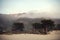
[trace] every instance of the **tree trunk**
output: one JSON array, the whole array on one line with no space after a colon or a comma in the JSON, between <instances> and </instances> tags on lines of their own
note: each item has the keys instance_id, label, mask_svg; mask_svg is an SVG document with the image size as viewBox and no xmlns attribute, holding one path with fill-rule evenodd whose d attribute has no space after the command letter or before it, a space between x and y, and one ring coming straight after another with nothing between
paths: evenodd
<instances>
[{"instance_id":1,"label":"tree trunk","mask_svg":"<svg viewBox=\"0 0 60 40\"><path fill-rule=\"evenodd\" d=\"M48 30L48 28L46 26L44 29L44 34L47 34Z\"/></svg>"}]
</instances>

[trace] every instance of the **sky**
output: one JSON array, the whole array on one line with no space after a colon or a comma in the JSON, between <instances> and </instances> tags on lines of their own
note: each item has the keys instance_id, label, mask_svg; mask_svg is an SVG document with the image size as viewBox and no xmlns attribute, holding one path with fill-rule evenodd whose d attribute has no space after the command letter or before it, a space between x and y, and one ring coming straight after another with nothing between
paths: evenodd
<instances>
[{"instance_id":1,"label":"sky","mask_svg":"<svg viewBox=\"0 0 60 40\"><path fill-rule=\"evenodd\" d=\"M20 13L32 11L36 10L40 12L47 12L52 13L50 12L55 13L59 12L59 6L60 0L0 0L0 13L7 14L9 14Z\"/></svg>"}]
</instances>

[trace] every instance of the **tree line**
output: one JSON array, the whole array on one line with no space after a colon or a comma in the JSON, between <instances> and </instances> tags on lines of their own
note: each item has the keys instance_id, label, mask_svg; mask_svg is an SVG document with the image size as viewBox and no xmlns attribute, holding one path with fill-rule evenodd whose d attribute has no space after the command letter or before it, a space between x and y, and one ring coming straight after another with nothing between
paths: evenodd
<instances>
[{"instance_id":1,"label":"tree line","mask_svg":"<svg viewBox=\"0 0 60 40\"><path fill-rule=\"evenodd\" d=\"M47 34L49 32L54 30L55 26L54 20L53 22L51 19L43 19L43 21L42 19L40 23L34 23L32 24L33 28L33 29L37 30L41 33ZM21 31L25 31L23 30L24 28L24 24L22 23L13 23L12 31L18 31L16 30ZM3 33L3 27L0 26L0 33ZM58 25L59 27L60 25L60 24Z\"/></svg>"}]
</instances>

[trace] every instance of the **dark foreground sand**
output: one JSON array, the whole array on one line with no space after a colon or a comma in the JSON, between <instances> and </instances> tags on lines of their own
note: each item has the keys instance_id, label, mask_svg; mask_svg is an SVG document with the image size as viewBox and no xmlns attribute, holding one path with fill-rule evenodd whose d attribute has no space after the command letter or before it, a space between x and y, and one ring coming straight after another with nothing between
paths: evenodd
<instances>
[{"instance_id":1,"label":"dark foreground sand","mask_svg":"<svg viewBox=\"0 0 60 40\"><path fill-rule=\"evenodd\" d=\"M47 35L35 34L17 34L5 35L6 34L0 35L0 40L60 40L60 31L54 31L52 32L51 33Z\"/></svg>"}]
</instances>

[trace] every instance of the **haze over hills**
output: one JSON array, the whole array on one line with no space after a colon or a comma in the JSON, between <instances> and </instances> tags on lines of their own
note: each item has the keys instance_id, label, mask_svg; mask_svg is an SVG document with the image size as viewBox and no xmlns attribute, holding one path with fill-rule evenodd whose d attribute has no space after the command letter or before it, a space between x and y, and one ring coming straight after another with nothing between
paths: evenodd
<instances>
[{"instance_id":1,"label":"haze over hills","mask_svg":"<svg viewBox=\"0 0 60 40\"><path fill-rule=\"evenodd\" d=\"M3 18L1 19L5 21L9 20L9 22L12 21L16 21L18 19L22 19L22 17L24 21L25 18L36 19L42 19L40 18L52 19L58 22L60 21L60 19L54 18L57 16L53 16L52 12L51 14L49 13L19 13L17 14L0 14L0 18Z\"/></svg>"},{"instance_id":2,"label":"haze over hills","mask_svg":"<svg viewBox=\"0 0 60 40\"><path fill-rule=\"evenodd\" d=\"M38 14L34 13L20 13L22 14L18 13L19 14L0 14L0 26L1 26L6 30L10 30L13 25L14 22L22 22L26 24L24 25L28 27L28 25L30 29L31 25L29 25L29 24L37 22L38 23L40 23L43 18L44 20L44 18L53 20L55 23L56 24L60 24L60 19L52 18L54 17L50 18L52 17L48 17L46 16L48 15L44 14L36 13ZM27 25L26 23L27 21Z\"/></svg>"}]
</instances>

